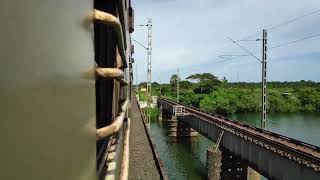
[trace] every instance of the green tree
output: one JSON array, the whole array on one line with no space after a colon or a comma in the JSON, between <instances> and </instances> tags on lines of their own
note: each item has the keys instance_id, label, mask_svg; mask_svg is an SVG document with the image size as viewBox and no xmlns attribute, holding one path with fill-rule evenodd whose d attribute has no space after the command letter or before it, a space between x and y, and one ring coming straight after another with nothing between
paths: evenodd
<instances>
[{"instance_id":1,"label":"green tree","mask_svg":"<svg viewBox=\"0 0 320 180\"><path fill-rule=\"evenodd\" d=\"M320 93L319 89L313 88L304 88L296 92L299 94L298 97L301 103L303 110L309 112L313 112L315 111L320 112Z\"/></svg>"},{"instance_id":2,"label":"green tree","mask_svg":"<svg viewBox=\"0 0 320 180\"><path fill-rule=\"evenodd\" d=\"M206 111L224 115L239 112L261 112L261 83L246 82L230 83L224 78L219 81L217 77L209 73L204 73L202 74L194 74L189 76L187 81L180 81L180 102L186 105L200 108ZM310 112L320 112L320 83L311 81L302 81L295 82L268 82L268 103L267 107L269 112L297 112L301 111ZM162 84L161 87L163 95L174 100L176 99L176 84L178 76L177 75L173 75L170 80L170 84ZM158 87L156 84L154 90L156 91Z\"/></svg>"},{"instance_id":3,"label":"green tree","mask_svg":"<svg viewBox=\"0 0 320 180\"><path fill-rule=\"evenodd\" d=\"M223 115L231 114L235 112L236 112L236 108L237 102L236 96L232 94L228 94L224 89L220 88L218 89L202 99L200 102L200 108L206 111Z\"/></svg>"},{"instance_id":4,"label":"green tree","mask_svg":"<svg viewBox=\"0 0 320 180\"><path fill-rule=\"evenodd\" d=\"M198 94L208 94L212 92L216 86L217 86L221 84L221 82L217 77L210 73L204 73L200 74L195 74L191 75L185 79L188 79L196 82L196 86L194 88L194 92Z\"/></svg>"},{"instance_id":5,"label":"green tree","mask_svg":"<svg viewBox=\"0 0 320 180\"><path fill-rule=\"evenodd\" d=\"M206 81L212 81L216 83L220 83L219 79L217 77L210 73L203 73L201 74L195 74L191 75L186 78L187 79L193 80L199 83L199 82Z\"/></svg>"},{"instance_id":6,"label":"green tree","mask_svg":"<svg viewBox=\"0 0 320 180\"><path fill-rule=\"evenodd\" d=\"M183 81L180 81L180 88L183 89L192 89L193 85L191 82L185 80L181 80Z\"/></svg>"},{"instance_id":7,"label":"green tree","mask_svg":"<svg viewBox=\"0 0 320 180\"><path fill-rule=\"evenodd\" d=\"M180 79L178 75L177 74L173 74L170 79L170 82L171 88L176 88L177 86L178 79L180 82Z\"/></svg>"}]
</instances>

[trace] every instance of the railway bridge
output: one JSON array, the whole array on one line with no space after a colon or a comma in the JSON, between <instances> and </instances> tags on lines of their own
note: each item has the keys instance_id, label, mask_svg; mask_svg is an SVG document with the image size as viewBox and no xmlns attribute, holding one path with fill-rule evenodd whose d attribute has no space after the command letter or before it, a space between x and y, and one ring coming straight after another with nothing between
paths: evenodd
<instances>
[{"instance_id":1,"label":"railway bridge","mask_svg":"<svg viewBox=\"0 0 320 180\"><path fill-rule=\"evenodd\" d=\"M208 159L210 154L214 156L208 161L211 161L212 171L211 177L218 179L247 179L247 173L246 168L249 166L264 176L269 179L294 180L311 180L320 179L320 149L319 147L255 127L217 115L209 114L195 108L187 107L170 100L163 98L158 98L158 105L161 111L160 114L165 114L168 118L168 114L173 119L177 119L178 123L181 123L195 130L216 143L217 147L217 151L208 151Z\"/></svg>"}]
</instances>

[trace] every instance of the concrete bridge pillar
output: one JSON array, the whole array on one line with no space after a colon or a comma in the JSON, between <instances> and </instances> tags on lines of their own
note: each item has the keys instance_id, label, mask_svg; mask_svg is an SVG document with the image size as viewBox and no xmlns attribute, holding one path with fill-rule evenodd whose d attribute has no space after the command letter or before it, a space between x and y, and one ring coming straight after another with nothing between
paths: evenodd
<instances>
[{"instance_id":1,"label":"concrete bridge pillar","mask_svg":"<svg viewBox=\"0 0 320 180\"><path fill-rule=\"evenodd\" d=\"M198 135L198 132L184 124L183 122L179 121L177 117L173 115L170 116L172 117L168 120L167 121L169 128L169 136L172 137L193 137Z\"/></svg>"},{"instance_id":2,"label":"concrete bridge pillar","mask_svg":"<svg viewBox=\"0 0 320 180\"><path fill-rule=\"evenodd\" d=\"M170 119L167 120L169 128L169 136L172 137L177 137L178 133L177 134L178 121L176 116L172 115Z\"/></svg>"},{"instance_id":3,"label":"concrete bridge pillar","mask_svg":"<svg viewBox=\"0 0 320 180\"><path fill-rule=\"evenodd\" d=\"M261 180L261 175L256 171L250 167L248 167L248 178L246 179L251 180Z\"/></svg>"},{"instance_id":4,"label":"concrete bridge pillar","mask_svg":"<svg viewBox=\"0 0 320 180\"><path fill-rule=\"evenodd\" d=\"M198 132L188 126L182 122L180 121L178 121L177 131L178 135L178 136L183 137L193 137L198 135Z\"/></svg>"},{"instance_id":5,"label":"concrete bridge pillar","mask_svg":"<svg viewBox=\"0 0 320 180\"><path fill-rule=\"evenodd\" d=\"M221 171L221 163L222 157L222 153L218 148L216 151L211 148L207 150L207 174L208 180L219 180L221 179L220 175Z\"/></svg>"},{"instance_id":6,"label":"concrete bridge pillar","mask_svg":"<svg viewBox=\"0 0 320 180\"><path fill-rule=\"evenodd\" d=\"M208 180L260 180L261 178L260 174L253 169L249 167L248 166L247 162L246 162L239 157L232 154L227 150L223 148L222 149L224 150L217 149L216 151L211 148L207 150L207 172Z\"/></svg>"}]
</instances>

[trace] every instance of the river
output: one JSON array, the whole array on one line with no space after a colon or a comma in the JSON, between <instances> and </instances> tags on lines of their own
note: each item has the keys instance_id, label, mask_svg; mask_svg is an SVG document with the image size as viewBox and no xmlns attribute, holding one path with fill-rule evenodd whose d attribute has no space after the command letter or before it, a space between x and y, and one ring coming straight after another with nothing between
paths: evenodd
<instances>
[{"instance_id":1,"label":"river","mask_svg":"<svg viewBox=\"0 0 320 180\"><path fill-rule=\"evenodd\" d=\"M201 135L197 137L180 139L178 140L171 139L167 136L168 132L168 128L164 123L160 122L155 118L153 118L150 125L151 135L155 144L160 157L164 163L169 179L181 180L184 179L190 179L194 180L199 179L206 179L206 170L205 166L206 162L206 152L207 148L213 145L213 142ZM319 146L320 146L320 113L280 113L276 114L268 114L267 129L274 132L300 140ZM230 118L256 126L260 126L260 117L259 113L247 113L245 114L234 114Z\"/></svg>"}]
</instances>

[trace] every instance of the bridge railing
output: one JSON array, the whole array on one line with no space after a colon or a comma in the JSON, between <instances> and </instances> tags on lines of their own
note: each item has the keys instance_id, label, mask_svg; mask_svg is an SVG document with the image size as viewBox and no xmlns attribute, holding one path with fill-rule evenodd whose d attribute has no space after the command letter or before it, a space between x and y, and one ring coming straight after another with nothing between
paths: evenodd
<instances>
[{"instance_id":1,"label":"bridge railing","mask_svg":"<svg viewBox=\"0 0 320 180\"><path fill-rule=\"evenodd\" d=\"M178 116L184 116L186 114L185 107L186 106L182 106L178 105L179 106L173 106L173 115L177 117Z\"/></svg>"}]
</instances>

